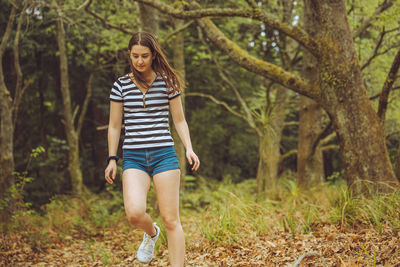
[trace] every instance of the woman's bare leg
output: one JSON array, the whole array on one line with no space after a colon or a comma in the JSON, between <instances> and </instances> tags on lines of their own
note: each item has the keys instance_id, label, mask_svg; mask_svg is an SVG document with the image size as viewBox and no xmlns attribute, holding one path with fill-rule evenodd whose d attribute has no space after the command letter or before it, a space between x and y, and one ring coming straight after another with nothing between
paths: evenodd
<instances>
[{"instance_id":1,"label":"woman's bare leg","mask_svg":"<svg viewBox=\"0 0 400 267\"><path fill-rule=\"evenodd\" d=\"M150 186L150 179L149 175L145 172L141 170L137 169L128 169L123 172L123 196L125 209L128 220L131 224L140 229L146 232L148 235L153 236L156 234L152 221L151 217L146 213L146 204L147 194L149 190Z\"/></svg>"},{"instance_id":2,"label":"woman's bare leg","mask_svg":"<svg viewBox=\"0 0 400 267\"><path fill-rule=\"evenodd\" d=\"M180 177L180 169L175 169L156 174L153 178L155 188L157 195L158 203L166 231L168 240L168 249L170 261L172 267L180 267L184 266L185 248L185 239L179 216L179 199Z\"/></svg>"}]
</instances>

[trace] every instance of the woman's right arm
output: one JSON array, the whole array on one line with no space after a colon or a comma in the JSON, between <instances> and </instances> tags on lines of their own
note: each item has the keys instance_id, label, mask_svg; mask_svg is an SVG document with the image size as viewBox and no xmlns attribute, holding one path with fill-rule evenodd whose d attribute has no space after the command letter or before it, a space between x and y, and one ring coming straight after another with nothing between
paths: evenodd
<instances>
[{"instance_id":1,"label":"woman's right arm","mask_svg":"<svg viewBox=\"0 0 400 267\"><path fill-rule=\"evenodd\" d=\"M122 124L123 106L123 102L110 101L110 111L108 131L108 146L109 156L116 156L117 154L118 147L121 130ZM117 166L115 160L110 160L108 165L105 171L105 178L111 185L116 176ZM110 176L111 173L111 178Z\"/></svg>"}]
</instances>

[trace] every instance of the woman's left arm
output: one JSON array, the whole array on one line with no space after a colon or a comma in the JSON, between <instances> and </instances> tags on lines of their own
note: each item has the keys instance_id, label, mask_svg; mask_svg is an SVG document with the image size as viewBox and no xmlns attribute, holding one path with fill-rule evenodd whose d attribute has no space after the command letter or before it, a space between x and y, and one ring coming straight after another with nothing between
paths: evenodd
<instances>
[{"instance_id":1,"label":"woman's left arm","mask_svg":"<svg viewBox=\"0 0 400 267\"><path fill-rule=\"evenodd\" d=\"M181 96L177 96L169 101L170 110L175 127L178 134L183 143L186 150L186 156L190 165L192 165L192 170L196 171L199 168L200 164L199 158L197 156L193 151L190 136L189 129L187 123L185 119L183 110L182 105Z\"/></svg>"}]
</instances>

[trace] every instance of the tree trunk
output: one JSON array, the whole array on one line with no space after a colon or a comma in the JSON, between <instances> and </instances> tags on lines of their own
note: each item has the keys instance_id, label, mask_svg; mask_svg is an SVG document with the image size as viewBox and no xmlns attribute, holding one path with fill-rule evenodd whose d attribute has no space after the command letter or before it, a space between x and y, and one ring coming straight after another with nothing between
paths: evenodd
<instances>
[{"instance_id":1,"label":"tree trunk","mask_svg":"<svg viewBox=\"0 0 400 267\"><path fill-rule=\"evenodd\" d=\"M158 10L150 6L146 5L142 3L139 3L139 11L142 31L145 31L150 33L158 37L159 29L159 21Z\"/></svg>"},{"instance_id":2,"label":"tree trunk","mask_svg":"<svg viewBox=\"0 0 400 267\"><path fill-rule=\"evenodd\" d=\"M14 168L13 143L13 136L14 132L12 114L12 103L13 101L9 91L5 83L4 78L3 64L2 64L4 52L6 48L9 39L16 14L16 8L12 7L6 29L1 41L0 48L0 121L0 200L4 199L9 189L14 183L14 178L13 174ZM12 207L3 207L0 210L0 221L6 225L10 218Z\"/></svg>"},{"instance_id":3,"label":"tree trunk","mask_svg":"<svg viewBox=\"0 0 400 267\"><path fill-rule=\"evenodd\" d=\"M399 139L399 145L397 154L396 163L396 167L397 177L400 178L400 137Z\"/></svg>"},{"instance_id":4,"label":"tree trunk","mask_svg":"<svg viewBox=\"0 0 400 267\"><path fill-rule=\"evenodd\" d=\"M298 183L303 187L310 187L316 185L324 180L324 176L323 155L319 144L314 148L315 143L322 130L323 111L319 104L312 100L304 96L300 96L299 123L298 153L297 156L297 169ZM311 53L305 50L303 54L303 64L302 75L310 84L315 83L318 79L319 74L317 66L317 61ZM311 37L315 37L316 33L316 29L313 26L315 18L309 9L304 8L304 26L306 31Z\"/></svg>"},{"instance_id":5,"label":"tree trunk","mask_svg":"<svg viewBox=\"0 0 400 267\"><path fill-rule=\"evenodd\" d=\"M280 136L275 135L271 130L267 130L258 138L259 142L259 159L256 178L257 182L257 189L258 197L261 197L265 191L269 189L274 187L276 183L276 179L278 172L278 165L280 157L279 148L280 140Z\"/></svg>"},{"instance_id":6,"label":"tree trunk","mask_svg":"<svg viewBox=\"0 0 400 267\"><path fill-rule=\"evenodd\" d=\"M258 197L261 197L266 190L275 186L277 179L278 171L278 167L280 160L280 144L284 123L286 103L287 91L281 88L276 91L276 100L268 121L267 125L262 125L262 129L258 130L259 150L259 160L256 179L257 181L257 189Z\"/></svg>"},{"instance_id":7,"label":"tree trunk","mask_svg":"<svg viewBox=\"0 0 400 267\"><path fill-rule=\"evenodd\" d=\"M389 158L386 148L384 130L377 115L372 106L362 82L360 65L354 46L352 34L349 25L344 0L334 0L327 2L322 2L311 0L305 0L305 7L314 17L314 27L316 31L316 37L321 44L318 65L319 71L319 83L321 87L321 97L320 102L331 116L337 131L340 147L348 184L356 193L371 193L375 191L387 191L390 185L398 185Z\"/></svg>"},{"instance_id":8,"label":"tree trunk","mask_svg":"<svg viewBox=\"0 0 400 267\"><path fill-rule=\"evenodd\" d=\"M322 125L322 108L314 101L304 96L300 96L300 108L298 148L297 159L297 169L298 183L304 188L316 185L324 181L324 167L321 146L317 145L315 149L313 147L318 137L322 130L321 123Z\"/></svg>"},{"instance_id":9,"label":"tree trunk","mask_svg":"<svg viewBox=\"0 0 400 267\"><path fill-rule=\"evenodd\" d=\"M72 113L70 93L69 85L68 66L64 27L60 11L62 10L58 9L57 26L57 41L59 50L60 70L60 84L62 96L64 121L63 121L69 149L69 158L68 167L73 193L78 195L82 193L83 183L82 175L79 158L79 139L74 126L74 117Z\"/></svg>"},{"instance_id":10,"label":"tree trunk","mask_svg":"<svg viewBox=\"0 0 400 267\"><path fill-rule=\"evenodd\" d=\"M175 38L173 41L173 61L175 69L180 73L182 78L185 79L185 72L184 49L184 32L180 32L171 38ZM177 133L174 127L172 133L179 162L181 170L181 184L180 184L182 191L185 186L185 179L187 171L186 170L186 154L184 146ZM177 29L182 27L185 21L177 19L174 19L174 28ZM181 96L183 108L185 107L185 99L183 93Z\"/></svg>"}]
</instances>

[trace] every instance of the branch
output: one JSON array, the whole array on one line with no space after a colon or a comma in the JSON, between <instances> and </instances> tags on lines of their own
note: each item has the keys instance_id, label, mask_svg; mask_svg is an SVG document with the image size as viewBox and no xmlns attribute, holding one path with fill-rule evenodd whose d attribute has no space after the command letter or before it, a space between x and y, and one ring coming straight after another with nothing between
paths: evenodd
<instances>
[{"instance_id":1,"label":"branch","mask_svg":"<svg viewBox=\"0 0 400 267\"><path fill-rule=\"evenodd\" d=\"M286 71L282 68L278 66L256 58L249 54L235 43L228 39L215 25L209 18L204 18L196 21L206 35L216 46L230 57L234 61L244 68L250 71L260 75L295 91L301 94L309 97L317 101L319 100L319 96L318 87L307 83L298 76Z\"/></svg>"},{"instance_id":2,"label":"branch","mask_svg":"<svg viewBox=\"0 0 400 267\"><path fill-rule=\"evenodd\" d=\"M24 1L24 4L19 16L17 23L17 28L14 40L13 48L14 60L14 65L16 73L16 82L14 98L12 107L13 126L15 130L15 125L17 120L19 107L23 94L30 83L24 86L24 90L22 90L23 76L20 63L19 52L19 42L21 33L21 29L24 16L26 13L27 1Z\"/></svg>"},{"instance_id":3,"label":"branch","mask_svg":"<svg viewBox=\"0 0 400 267\"><path fill-rule=\"evenodd\" d=\"M13 6L11 10L11 11L4 35L3 34L2 40L0 44L0 57L1 61L9 39L13 25L16 14L16 7ZM0 67L1 69L3 68L1 67Z\"/></svg>"},{"instance_id":4,"label":"branch","mask_svg":"<svg viewBox=\"0 0 400 267\"><path fill-rule=\"evenodd\" d=\"M20 91L17 97L19 98L14 98L14 101L12 106L13 114L13 125L15 129L16 122L17 120L19 107L23 96L25 93L27 88L33 83L33 79L31 79L27 81Z\"/></svg>"},{"instance_id":5,"label":"branch","mask_svg":"<svg viewBox=\"0 0 400 267\"><path fill-rule=\"evenodd\" d=\"M282 155L281 155L279 163L286 159L292 156L293 155L297 155L298 151L297 149L293 149L289 151ZM333 149L334 150L336 150L340 148L338 145L326 145L321 147L321 151L325 151ZM322 142L321 143L322 145Z\"/></svg>"},{"instance_id":6,"label":"branch","mask_svg":"<svg viewBox=\"0 0 400 267\"><path fill-rule=\"evenodd\" d=\"M92 94L92 83L94 75L94 72L92 72L89 77L87 85L87 91L86 95L78 121L77 130L77 135L79 138L83 124L84 118L86 114L88 105L90 101Z\"/></svg>"},{"instance_id":7,"label":"branch","mask_svg":"<svg viewBox=\"0 0 400 267\"><path fill-rule=\"evenodd\" d=\"M209 46L205 41L202 35L200 29L199 32L199 37L201 41L206 48L212 59L214 63L217 68L219 74L222 79L229 87L234 93L236 97L243 109L245 113L247 118L246 120L250 126L254 129L256 129L256 125L253 117L250 110L247 105L245 101L242 97L237 89L233 84L232 81L231 83L232 77L228 78L226 72L217 60L214 54L211 50Z\"/></svg>"},{"instance_id":8,"label":"branch","mask_svg":"<svg viewBox=\"0 0 400 267\"><path fill-rule=\"evenodd\" d=\"M161 47L165 46L171 39L171 37L183 31L187 28L192 24L193 24L194 20L192 20L185 24L181 27L168 34L165 38L164 37L162 42L161 40Z\"/></svg>"},{"instance_id":9,"label":"branch","mask_svg":"<svg viewBox=\"0 0 400 267\"><path fill-rule=\"evenodd\" d=\"M289 151L282 155L281 154L280 161L281 162L287 158L293 155L297 155L298 151L297 149L293 149Z\"/></svg>"},{"instance_id":10,"label":"branch","mask_svg":"<svg viewBox=\"0 0 400 267\"><path fill-rule=\"evenodd\" d=\"M226 102L218 100L213 96L208 94L192 92L188 92L190 93L186 93L185 96L198 96L210 99L210 100L219 105L221 105L227 110L234 115L248 122L248 119L243 115L238 112L237 112L230 107Z\"/></svg>"},{"instance_id":11,"label":"branch","mask_svg":"<svg viewBox=\"0 0 400 267\"><path fill-rule=\"evenodd\" d=\"M323 145L328 143L336 137L336 131L333 132L324 138L320 141L320 144Z\"/></svg>"},{"instance_id":12,"label":"branch","mask_svg":"<svg viewBox=\"0 0 400 267\"><path fill-rule=\"evenodd\" d=\"M318 54L318 43L313 39L302 29L296 26L281 22L280 20L268 14L259 8L247 9L240 8L236 9L230 8L208 8L192 10L187 10L177 9L161 2L156 0L134 0L134 1L150 5L163 13L165 13L181 19L196 19L213 16L224 17L231 17L236 16L249 18L263 22L267 25L284 33L293 38L309 50L315 55ZM195 1L191 1L194 7L198 5Z\"/></svg>"},{"instance_id":13,"label":"branch","mask_svg":"<svg viewBox=\"0 0 400 267\"><path fill-rule=\"evenodd\" d=\"M4 80L3 63L2 65L3 60L3 56L8 43L14 22L14 21L16 14L16 7L13 5L11 10L5 31L2 37L2 39L0 45L0 105L2 108L5 107L10 108L10 103L11 105L12 99L9 90L8 90Z\"/></svg>"},{"instance_id":14,"label":"branch","mask_svg":"<svg viewBox=\"0 0 400 267\"><path fill-rule=\"evenodd\" d=\"M362 65L361 70L363 70L368 66L369 66L371 62L372 62L374 58L378 56L378 51L381 46L383 42L384 37L387 32L384 29L380 34L380 36L378 41L376 45L373 53L371 57Z\"/></svg>"},{"instance_id":15,"label":"branch","mask_svg":"<svg viewBox=\"0 0 400 267\"><path fill-rule=\"evenodd\" d=\"M112 24L108 23L106 19L97 14L89 8L93 0L88 0L81 6L77 9L83 8L81 7L84 6L85 11L100 21L104 27L105 27L118 30L126 34L130 34L130 35L134 34L134 32L127 30L119 26Z\"/></svg>"},{"instance_id":16,"label":"branch","mask_svg":"<svg viewBox=\"0 0 400 267\"><path fill-rule=\"evenodd\" d=\"M373 14L362 23L359 28L356 29L353 33L353 38L359 37L361 34L365 32L367 28L372 24L370 23L378 17L378 15L379 15L392 6L395 1L396 0L385 0L384 2L377 7Z\"/></svg>"},{"instance_id":17,"label":"branch","mask_svg":"<svg viewBox=\"0 0 400 267\"><path fill-rule=\"evenodd\" d=\"M325 266L326 264L324 258L319 253L315 251L310 251L312 252L308 252L304 254L295 261L291 267L295 267L299 266L302 260L307 257L314 256L321 257L322 260L324 264L322 265Z\"/></svg>"},{"instance_id":18,"label":"branch","mask_svg":"<svg viewBox=\"0 0 400 267\"><path fill-rule=\"evenodd\" d=\"M284 124L285 128L287 126L298 126L299 124L299 122L297 121L291 121L289 122L284 122Z\"/></svg>"},{"instance_id":19,"label":"branch","mask_svg":"<svg viewBox=\"0 0 400 267\"><path fill-rule=\"evenodd\" d=\"M77 113L78 115L78 112L80 107L81 106L77 105L74 110L72 116L72 120L74 123Z\"/></svg>"},{"instance_id":20,"label":"branch","mask_svg":"<svg viewBox=\"0 0 400 267\"><path fill-rule=\"evenodd\" d=\"M382 122L384 122L387 108L389 95L392 87L396 79L396 76L399 70L400 66L400 49L399 49L394 59L390 70L388 74L382 89L382 92L380 96L378 110L378 115Z\"/></svg>"},{"instance_id":21,"label":"branch","mask_svg":"<svg viewBox=\"0 0 400 267\"><path fill-rule=\"evenodd\" d=\"M259 7L256 2L255 0L247 0L245 1L249 4L248 5L254 9L258 9Z\"/></svg>"},{"instance_id":22,"label":"branch","mask_svg":"<svg viewBox=\"0 0 400 267\"><path fill-rule=\"evenodd\" d=\"M380 97L381 93L382 92L378 93L374 95L369 97L370 100L374 100ZM400 90L400 86L396 86L398 87L394 87L390 90L393 91ZM399 77L394 78L397 80Z\"/></svg>"},{"instance_id":23,"label":"branch","mask_svg":"<svg viewBox=\"0 0 400 267\"><path fill-rule=\"evenodd\" d=\"M327 134L331 127L333 123L332 124L332 119L329 114L328 115L330 119L329 123L326 126L318 135L316 139L315 139L313 143L312 148L310 155L314 155L316 149L323 137L323 136Z\"/></svg>"}]
</instances>

